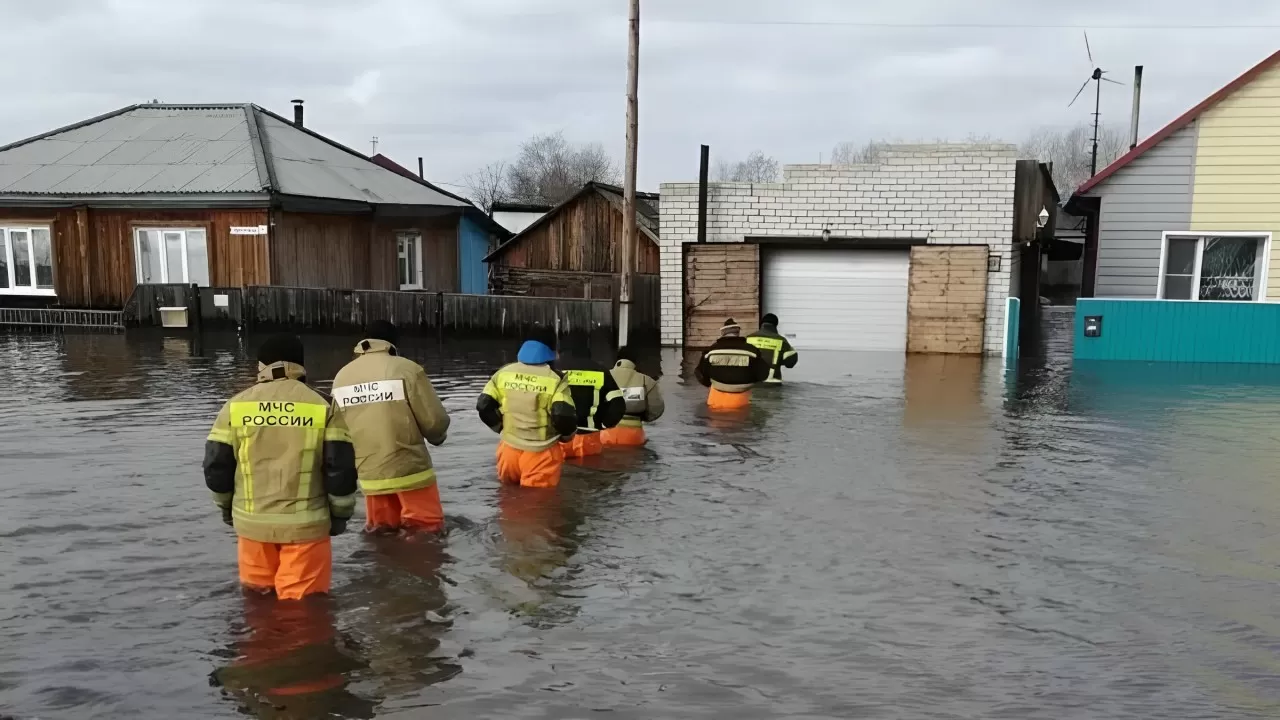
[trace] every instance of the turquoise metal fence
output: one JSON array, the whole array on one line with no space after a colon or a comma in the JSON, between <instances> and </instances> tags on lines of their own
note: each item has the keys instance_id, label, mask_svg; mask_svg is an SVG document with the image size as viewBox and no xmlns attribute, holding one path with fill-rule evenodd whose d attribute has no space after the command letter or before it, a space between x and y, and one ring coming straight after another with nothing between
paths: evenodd
<instances>
[{"instance_id":1,"label":"turquoise metal fence","mask_svg":"<svg viewBox=\"0 0 1280 720\"><path fill-rule=\"evenodd\" d=\"M1074 358L1082 360L1127 360L1210 363L1280 363L1280 304L1258 302L1092 299L1077 300L1075 323Z\"/></svg>"}]
</instances>

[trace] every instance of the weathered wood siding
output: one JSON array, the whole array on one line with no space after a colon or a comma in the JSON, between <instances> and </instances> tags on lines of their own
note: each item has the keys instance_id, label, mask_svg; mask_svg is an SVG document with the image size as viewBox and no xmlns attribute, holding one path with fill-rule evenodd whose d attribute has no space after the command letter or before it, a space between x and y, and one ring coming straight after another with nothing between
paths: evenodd
<instances>
[{"instance_id":1,"label":"weathered wood siding","mask_svg":"<svg viewBox=\"0 0 1280 720\"><path fill-rule=\"evenodd\" d=\"M399 290L396 231L415 231L421 234L424 289L434 291L455 291L458 286L458 267L457 218L374 219L371 215L345 215L286 213L277 213L272 238L272 271L276 284L300 287L393 290Z\"/></svg>"},{"instance_id":2,"label":"weathered wood siding","mask_svg":"<svg viewBox=\"0 0 1280 720\"><path fill-rule=\"evenodd\" d=\"M1266 297L1267 301L1280 301L1280 147L1280 65L1269 69L1204 113L1200 118L1194 169L1194 195L1188 229L1206 232L1273 232ZM1182 230L1180 226L1165 230Z\"/></svg>"},{"instance_id":3,"label":"weathered wood siding","mask_svg":"<svg viewBox=\"0 0 1280 720\"><path fill-rule=\"evenodd\" d=\"M986 303L988 250L986 246L950 246L931 245L912 247L908 303L908 353L982 354Z\"/></svg>"},{"instance_id":4,"label":"weathered wood siding","mask_svg":"<svg viewBox=\"0 0 1280 720\"><path fill-rule=\"evenodd\" d=\"M1101 197L1099 224L1095 297L1156 298L1163 231L1188 229L1190 221L1196 148L1199 120L1174 133L1104 181L1088 195Z\"/></svg>"},{"instance_id":5,"label":"weathered wood siding","mask_svg":"<svg viewBox=\"0 0 1280 720\"><path fill-rule=\"evenodd\" d=\"M43 210L35 209L0 208L0 221L20 220L51 225L54 250L55 287L60 305L75 308L120 309L129 298L136 283L133 231L139 227L200 227L206 230L211 284L234 286L271 283L272 279L266 236L230 235L232 226L255 226L267 224L267 211L259 209L229 210L162 210L94 209L82 207Z\"/></svg>"},{"instance_id":6,"label":"weathered wood siding","mask_svg":"<svg viewBox=\"0 0 1280 720\"><path fill-rule=\"evenodd\" d=\"M755 328L759 323L760 254L758 245L743 243L685 244L684 342L686 348L707 348L719 338L719 330L724 321L731 317L747 329Z\"/></svg>"},{"instance_id":7,"label":"weathered wood siding","mask_svg":"<svg viewBox=\"0 0 1280 720\"><path fill-rule=\"evenodd\" d=\"M623 212L599 192L587 192L560 208L542 222L514 240L513 244L494 260L496 265L530 269L606 273L621 273L621 252L623 233ZM658 246L637 229L636 273L658 274L660 265Z\"/></svg>"}]
</instances>

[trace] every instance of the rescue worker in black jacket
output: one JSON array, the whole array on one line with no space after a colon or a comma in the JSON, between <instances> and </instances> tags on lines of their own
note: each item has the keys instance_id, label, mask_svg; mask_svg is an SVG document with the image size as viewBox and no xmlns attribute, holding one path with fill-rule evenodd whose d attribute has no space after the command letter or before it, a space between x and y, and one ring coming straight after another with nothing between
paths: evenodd
<instances>
[{"instance_id":1,"label":"rescue worker in black jacket","mask_svg":"<svg viewBox=\"0 0 1280 720\"><path fill-rule=\"evenodd\" d=\"M707 404L711 410L737 410L749 406L752 386L768 378L769 365L758 349L741 336L741 327L730 317L721 327L721 337L702 357L695 371L695 377L703 385L710 388Z\"/></svg>"},{"instance_id":2,"label":"rescue worker in black jacket","mask_svg":"<svg viewBox=\"0 0 1280 720\"><path fill-rule=\"evenodd\" d=\"M572 438L562 443L567 458L578 458L601 454L603 450L602 437L600 431L617 426L625 414L626 403L622 392L613 376L606 367L591 358L589 343L585 338L570 338L565 345L565 354L555 362L555 369L562 374L569 386L578 417L578 430Z\"/></svg>"},{"instance_id":3,"label":"rescue worker in black jacket","mask_svg":"<svg viewBox=\"0 0 1280 720\"><path fill-rule=\"evenodd\" d=\"M778 330L779 321L776 315L770 313L763 316L759 329L747 337L747 341L759 350L769 364L769 372L765 384L782 384L782 367L794 368L798 361L798 354L786 338Z\"/></svg>"}]
</instances>

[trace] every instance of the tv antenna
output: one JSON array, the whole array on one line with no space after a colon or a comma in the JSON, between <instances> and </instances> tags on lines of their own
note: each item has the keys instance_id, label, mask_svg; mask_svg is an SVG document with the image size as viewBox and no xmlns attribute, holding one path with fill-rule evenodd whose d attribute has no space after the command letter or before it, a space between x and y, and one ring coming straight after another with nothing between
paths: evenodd
<instances>
[{"instance_id":1,"label":"tv antenna","mask_svg":"<svg viewBox=\"0 0 1280 720\"><path fill-rule=\"evenodd\" d=\"M1108 82L1122 86L1125 84L1105 77L1107 72L1096 65L1094 60L1086 31L1084 37L1089 63L1094 66L1091 75L1082 85L1073 99L1067 106L1071 107L1077 101L1090 82L1095 82L1095 101L1091 161L1091 177L1097 173L1097 159L1099 139L1100 109L1100 91L1102 82Z\"/></svg>"}]
</instances>

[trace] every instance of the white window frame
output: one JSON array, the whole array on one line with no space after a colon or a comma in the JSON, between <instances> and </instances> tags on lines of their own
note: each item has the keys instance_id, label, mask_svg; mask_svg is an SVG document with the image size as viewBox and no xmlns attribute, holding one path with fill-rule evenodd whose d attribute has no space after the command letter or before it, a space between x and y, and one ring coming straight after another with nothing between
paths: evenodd
<instances>
[{"instance_id":1,"label":"white window frame","mask_svg":"<svg viewBox=\"0 0 1280 720\"><path fill-rule=\"evenodd\" d=\"M400 284L400 290L423 290L423 272L422 237L420 232L412 230L396 231L397 253L397 281L399 281L400 267L405 258L405 249L401 246L402 241L413 241L414 255L416 267L410 268L414 276L409 278L410 282Z\"/></svg>"},{"instance_id":2,"label":"white window frame","mask_svg":"<svg viewBox=\"0 0 1280 720\"><path fill-rule=\"evenodd\" d=\"M1158 279L1155 299L1165 300L1164 296L1167 256L1170 239L1196 239L1197 243L1192 282L1193 297L1189 299L1174 299L1168 301L1195 302L1266 302L1272 239L1272 233L1265 231L1163 231L1161 239L1161 249L1158 270ZM1260 248L1258 290L1253 300L1224 301L1220 300L1200 300L1199 291L1201 276L1201 265L1205 239L1210 237L1225 237L1258 238L1263 239Z\"/></svg>"},{"instance_id":3,"label":"white window frame","mask_svg":"<svg viewBox=\"0 0 1280 720\"><path fill-rule=\"evenodd\" d=\"M210 241L210 232L205 226L134 226L133 231L133 243L136 284L190 284L189 254L187 233L194 230L205 232L206 256L207 264ZM143 276L143 268L140 262L140 240L143 232L160 232L159 252L162 281L147 283ZM168 248L164 233L182 233L182 263L183 279L175 281L167 277L169 272L167 258ZM211 278L210 269L206 266L206 276Z\"/></svg>"},{"instance_id":4,"label":"white window frame","mask_svg":"<svg viewBox=\"0 0 1280 720\"><path fill-rule=\"evenodd\" d=\"M0 223L0 239L3 239L8 287L0 287L0 295L43 296L56 296L56 265L54 259L54 237L51 224L26 222L16 223ZM35 230L44 230L49 234L51 267L54 267L55 288L37 288L38 276L35 260L34 235ZM11 231L23 232L27 234L28 251L30 256L31 285L18 286L16 282L16 269Z\"/></svg>"}]
</instances>

